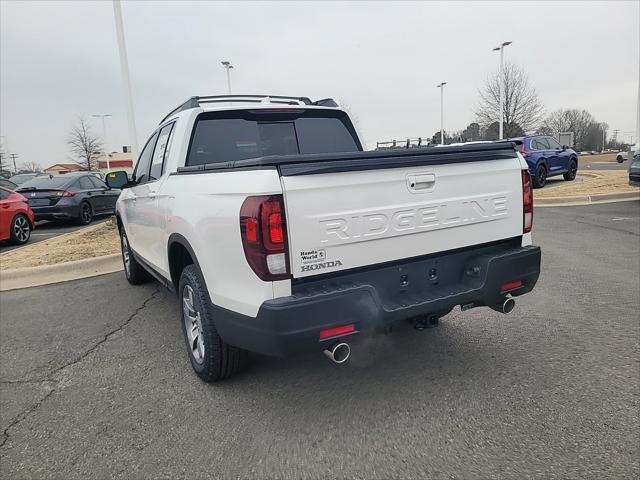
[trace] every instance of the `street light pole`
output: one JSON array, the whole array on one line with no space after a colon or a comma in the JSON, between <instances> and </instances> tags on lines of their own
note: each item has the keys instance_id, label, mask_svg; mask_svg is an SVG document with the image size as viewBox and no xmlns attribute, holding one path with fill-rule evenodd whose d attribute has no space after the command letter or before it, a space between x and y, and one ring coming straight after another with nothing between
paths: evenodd
<instances>
[{"instance_id":1,"label":"street light pole","mask_svg":"<svg viewBox=\"0 0 640 480\"><path fill-rule=\"evenodd\" d=\"M234 68L229 61L222 61L221 63L224 67L226 70L227 81L228 89L228 94L231 95L231 90L230 73L230 69Z\"/></svg>"},{"instance_id":2,"label":"street light pole","mask_svg":"<svg viewBox=\"0 0 640 480\"><path fill-rule=\"evenodd\" d=\"M512 43L511 41L501 43L498 47L493 48L493 51L500 51L500 59L499 82L499 108L500 112L499 117L499 138L501 141L504 137L504 131L503 127L504 119L504 88L503 84L504 76L504 48Z\"/></svg>"},{"instance_id":3,"label":"street light pole","mask_svg":"<svg viewBox=\"0 0 640 480\"><path fill-rule=\"evenodd\" d=\"M111 117L111 114L95 114L91 117L99 117L102 119L103 137L104 146L103 146L106 159L107 169L107 173L111 172L110 171L110 160L108 150L108 146L106 128L105 117Z\"/></svg>"},{"instance_id":4,"label":"street light pole","mask_svg":"<svg viewBox=\"0 0 640 480\"><path fill-rule=\"evenodd\" d=\"M443 120L444 116L443 111L443 102L444 86L448 83L446 82L442 82L436 86L441 89L441 126L440 135L441 145L444 145L444 131Z\"/></svg>"},{"instance_id":5,"label":"street light pole","mask_svg":"<svg viewBox=\"0 0 640 480\"><path fill-rule=\"evenodd\" d=\"M138 151L137 144L137 138L135 122L131 86L125 40L124 35L120 0L113 0L114 15L121 68L122 78L125 90L127 109L127 116L131 146L134 160L137 158Z\"/></svg>"}]
</instances>

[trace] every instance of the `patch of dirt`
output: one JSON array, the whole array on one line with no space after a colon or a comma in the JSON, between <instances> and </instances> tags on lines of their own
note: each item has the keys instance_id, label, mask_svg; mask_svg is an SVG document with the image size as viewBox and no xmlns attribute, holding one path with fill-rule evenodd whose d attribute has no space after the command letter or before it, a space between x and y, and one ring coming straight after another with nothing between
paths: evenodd
<instances>
[{"instance_id":1,"label":"patch of dirt","mask_svg":"<svg viewBox=\"0 0 640 480\"><path fill-rule=\"evenodd\" d=\"M614 193L638 192L640 188L628 185L628 172L625 170L611 170L607 171L589 172L589 175L583 175L581 181L565 182L561 185L555 185L551 188L534 189L534 203L536 198L545 198L575 196Z\"/></svg>"},{"instance_id":2,"label":"patch of dirt","mask_svg":"<svg viewBox=\"0 0 640 480\"><path fill-rule=\"evenodd\" d=\"M120 244L117 226L110 220L94 226L90 226L73 233L66 234L4 253L0 255L0 269L5 270L48 265L101 256L120 252Z\"/></svg>"},{"instance_id":3,"label":"patch of dirt","mask_svg":"<svg viewBox=\"0 0 640 480\"><path fill-rule=\"evenodd\" d=\"M617 162L616 158L618 153L603 153L605 154L587 155L579 155L578 162L580 165L581 161L589 163L594 162L610 162L615 163Z\"/></svg>"}]
</instances>

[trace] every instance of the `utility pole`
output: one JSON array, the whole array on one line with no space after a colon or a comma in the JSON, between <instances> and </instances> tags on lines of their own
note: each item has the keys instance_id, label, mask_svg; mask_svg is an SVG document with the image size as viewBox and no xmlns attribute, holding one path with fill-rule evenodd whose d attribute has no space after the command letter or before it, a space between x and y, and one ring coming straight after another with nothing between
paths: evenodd
<instances>
[{"instance_id":1,"label":"utility pole","mask_svg":"<svg viewBox=\"0 0 640 480\"><path fill-rule=\"evenodd\" d=\"M128 63L124 33L120 0L113 0L114 15L116 27L116 31L119 53L121 67L122 79L124 85L127 109L127 116L130 140L134 162L137 157L138 151L132 94Z\"/></svg>"},{"instance_id":2,"label":"utility pole","mask_svg":"<svg viewBox=\"0 0 640 480\"><path fill-rule=\"evenodd\" d=\"M9 156L10 157L11 157L13 164L14 168L14 172L16 173L18 172L16 164L16 158L20 155L13 153L9 154Z\"/></svg>"},{"instance_id":3,"label":"utility pole","mask_svg":"<svg viewBox=\"0 0 640 480\"><path fill-rule=\"evenodd\" d=\"M222 61L221 63L224 67L226 70L227 81L228 89L228 94L231 95L231 90L230 73L230 69L234 68L232 64L228 61Z\"/></svg>"},{"instance_id":4,"label":"utility pole","mask_svg":"<svg viewBox=\"0 0 640 480\"><path fill-rule=\"evenodd\" d=\"M501 141L504 137L503 125L504 121L504 85L503 87L504 79L504 48L512 43L510 40L506 42L502 42L499 46L493 48L493 51L500 51L500 59L499 82L499 108L500 112L499 117L499 138Z\"/></svg>"},{"instance_id":5,"label":"utility pole","mask_svg":"<svg viewBox=\"0 0 640 480\"><path fill-rule=\"evenodd\" d=\"M443 99L444 85L448 84L446 82L441 82L441 83L436 86L436 87L441 89L441 128L440 135L441 145L444 145L444 137L443 116Z\"/></svg>"},{"instance_id":6,"label":"utility pole","mask_svg":"<svg viewBox=\"0 0 640 480\"><path fill-rule=\"evenodd\" d=\"M602 132L602 150L600 151L604 152L605 148L605 134L606 136L605 124L601 124Z\"/></svg>"},{"instance_id":7,"label":"utility pole","mask_svg":"<svg viewBox=\"0 0 640 480\"><path fill-rule=\"evenodd\" d=\"M108 150L108 146L106 130L105 118L113 116L110 114L95 114L91 117L99 117L102 119L103 137L104 146L103 146L106 159L107 169L107 173L111 172L110 171L110 156Z\"/></svg>"}]
</instances>

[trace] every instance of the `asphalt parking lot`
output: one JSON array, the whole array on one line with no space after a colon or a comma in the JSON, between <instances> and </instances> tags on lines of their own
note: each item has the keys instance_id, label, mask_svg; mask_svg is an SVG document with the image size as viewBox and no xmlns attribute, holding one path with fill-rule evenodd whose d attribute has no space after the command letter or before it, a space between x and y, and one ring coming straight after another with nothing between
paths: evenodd
<instances>
[{"instance_id":1,"label":"asphalt parking lot","mask_svg":"<svg viewBox=\"0 0 640 480\"><path fill-rule=\"evenodd\" d=\"M519 299L513 314L506 316L484 309L451 313L437 328L418 332L405 325L389 335L353 345L351 362L337 367L319 353L292 359L254 358L249 371L223 384L207 385L192 373L181 336L176 298L156 284L130 288L121 273L44 287L0 293L2 316L0 326L0 471L2 478L453 478L637 478L640 473L640 351L640 201L578 207L535 209L534 240L543 247L543 271L535 292Z\"/></svg>"},{"instance_id":2,"label":"asphalt parking lot","mask_svg":"<svg viewBox=\"0 0 640 480\"><path fill-rule=\"evenodd\" d=\"M628 170L630 162L627 160L622 163L617 163L615 159L609 160L603 160L603 155L578 155L579 171L584 169L589 170Z\"/></svg>"}]
</instances>

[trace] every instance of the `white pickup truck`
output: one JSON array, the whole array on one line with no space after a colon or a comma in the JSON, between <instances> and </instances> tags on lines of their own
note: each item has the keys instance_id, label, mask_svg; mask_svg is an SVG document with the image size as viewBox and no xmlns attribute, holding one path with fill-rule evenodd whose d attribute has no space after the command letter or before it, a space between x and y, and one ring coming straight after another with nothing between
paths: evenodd
<instances>
[{"instance_id":1,"label":"white pickup truck","mask_svg":"<svg viewBox=\"0 0 640 480\"><path fill-rule=\"evenodd\" d=\"M193 97L170 113L151 136L140 155L131 181L123 171L107 174L108 185L123 189L116 206L126 278L134 285L154 277L176 292L182 307L182 327L191 364L203 381L217 381L233 375L245 365L248 351L280 357L308 350L323 351L337 363L344 363L359 335L390 332L393 323L412 318L417 327L433 324L454 307L468 308L486 306L507 313L514 307L514 298L532 290L539 276L541 249L532 245L533 197L527 164L509 142L400 150L365 151L347 114L330 99L313 102L309 98L253 95Z\"/></svg>"}]
</instances>

